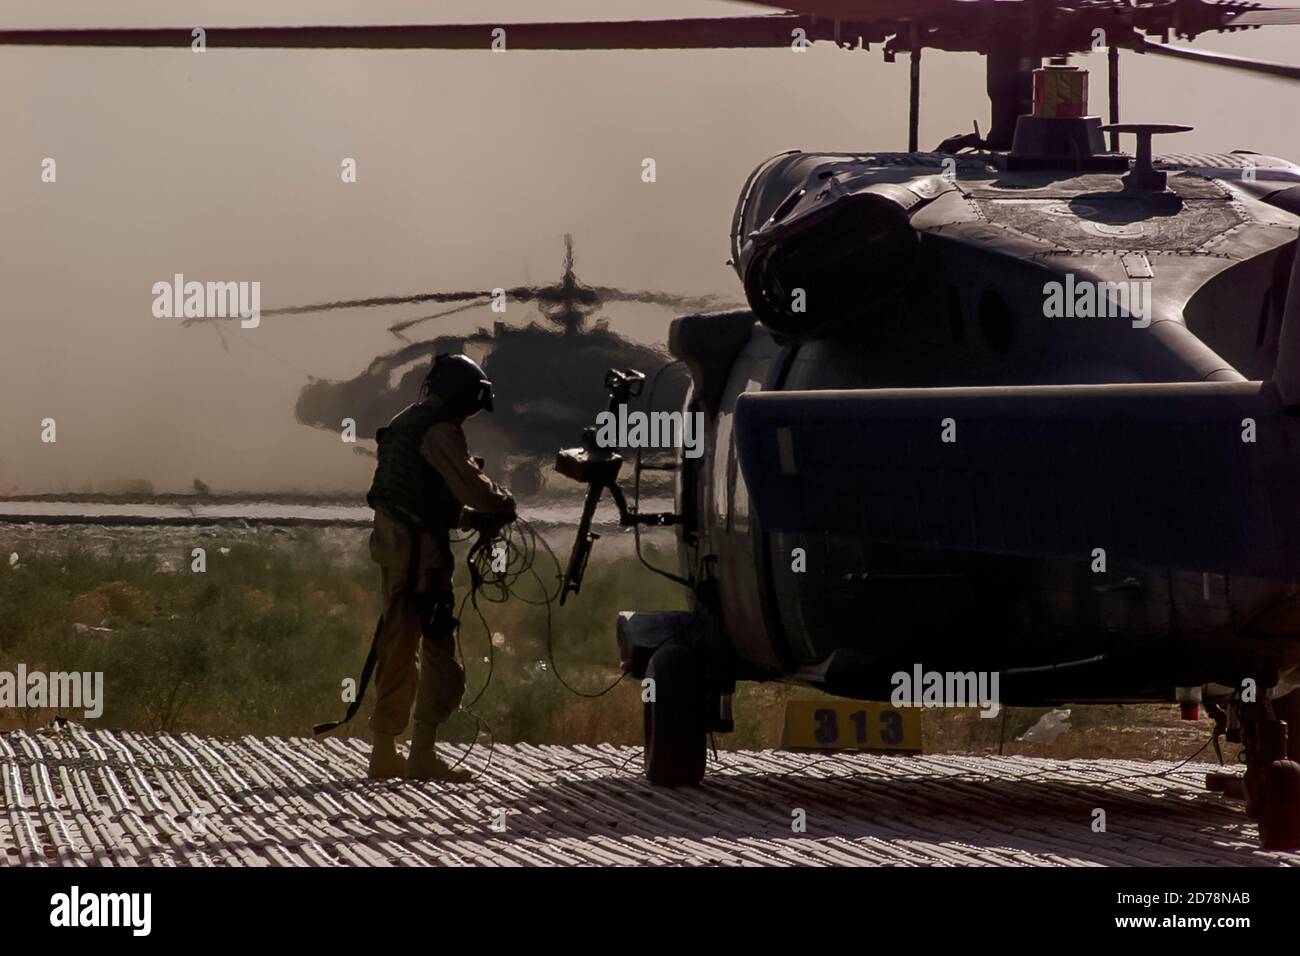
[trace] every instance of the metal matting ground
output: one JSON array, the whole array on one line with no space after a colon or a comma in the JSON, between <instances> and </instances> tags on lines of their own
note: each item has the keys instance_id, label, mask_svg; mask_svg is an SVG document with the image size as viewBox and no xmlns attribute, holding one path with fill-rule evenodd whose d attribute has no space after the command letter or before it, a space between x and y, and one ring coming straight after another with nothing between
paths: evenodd
<instances>
[{"instance_id":1,"label":"metal matting ground","mask_svg":"<svg viewBox=\"0 0 1300 956\"><path fill-rule=\"evenodd\" d=\"M191 735L94 731L72 724L56 729L0 734L0 860L11 865L230 866L393 865L555 866L560 865L1300 865L1300 855L1258 851L1256 827L1237 801L1204 790L1204 775L1213 765L949 755L924 756L822 755L776 751L720 752L702 787L664 791L641 779L639 749L613 746L497 746L487 772L468 785L364 780L368 749L360 740L259 738L219 739ZM1092 832L1093 810L1106 810L1106 833ZM477 747L468 764L480 770L488 750ZM799 809L806 815L806 832L791 831Z\"/></svg>"}]
</instances>

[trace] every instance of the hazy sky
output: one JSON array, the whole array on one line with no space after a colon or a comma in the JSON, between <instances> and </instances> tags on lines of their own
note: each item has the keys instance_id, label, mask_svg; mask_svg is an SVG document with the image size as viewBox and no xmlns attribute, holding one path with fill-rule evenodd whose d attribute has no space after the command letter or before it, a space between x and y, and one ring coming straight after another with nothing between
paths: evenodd
<instances>
[{"instance_id":1,"label":"hazy sky","mask_svg":"<svg viewBox=\"0 0 1300 956\"><path fill-rule=\"evenodd\" d=\"M336 437L295 424L291 408L306 375L349 378L396 344L385 325L422 307L266 320L255 331L229 326L227 355L213 330L152 317L150 286L179 272L198 280L260 280L263 309L309 301L460 288L489 288L559 278L564 231L576 235L579 276L595 284L741 296L726 259L728 222L742 181L755 164L780 149L897 149L905 146L907 64L816 44L811 50L563 53L105 50L0 48L0 466L0 494L68 490L136 478L150 479L159 490L186 490L197 476L219 490L362 488L372 467ZM1 26L508 21L512 19L636 18L745 13L744 5L683 0L408 2L393 0L115 0L9 0ZM1164 146L1195 151L1247 148L1300 160L1295 84L1125 54L1123 119L1188 123L1198 128ZM921 119L922 147L989 121L980 57L926 52ZM1300 26L1204 39L1199 47L1277 60L1300 59ZM615 328L662 342L670 313L637 307L609 313ZM1092 112L1105 113L1104 59L1078 59L1093 70ZM493 316L487 310L443 323L438 331L469 330ZM40 443L40 420L58 421L58 443ZM358 183L339 180L344 156L358 160ZM658 182L641 183L642 158L656 158ZM57 160L57 184L39 179L46 156ZM506 318L525 322L535 313L513 304Z\"/></svg>"}]
</instances>

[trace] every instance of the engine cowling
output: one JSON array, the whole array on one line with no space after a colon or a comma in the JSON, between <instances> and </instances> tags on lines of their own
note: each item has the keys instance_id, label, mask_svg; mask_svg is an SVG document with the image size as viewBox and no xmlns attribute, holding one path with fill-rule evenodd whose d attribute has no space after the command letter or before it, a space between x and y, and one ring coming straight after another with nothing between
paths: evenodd
<instances>
[{"instance_id":1,"label":"engine cowling","mask_svg":"<svg viewBox=\"0 0 1300 956\"><path fill-rule=\"evenodd\" d=\"M797 153L779 156L759 167L750 178L736 211L733 236L733 262L742 280L750 307L761 322L779 334L800 338L821 336L844 322L862 317L874 304L898 292L914 275L920 240L909 219L912 211L951 187L939 176L925 176L901 182L878 182L879 167L865 165L862 159Z\"/></svg>"}]
</instances>

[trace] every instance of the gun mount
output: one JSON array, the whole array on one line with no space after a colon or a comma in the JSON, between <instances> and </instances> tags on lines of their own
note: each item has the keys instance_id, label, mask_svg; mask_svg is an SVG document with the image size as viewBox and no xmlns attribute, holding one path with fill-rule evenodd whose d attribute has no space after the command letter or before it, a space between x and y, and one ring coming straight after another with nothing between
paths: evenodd
<instances>
[{"instance_id":1,"label":"gun mount","mask_svg":"<svg viewBox=\"0 0 1300 956\"><path fill-rule=\"evenodd\" d=\"M594 543L601 535L591 531L591 524L602 494L608 490L618 510L620 526L670 526L681 521L676 513L638 513L636 504L630 505L617 481L625 458L612 448L603 447L598 443L596 428L589 426L582 431L582 446L559 450L556 461L556 469L561 475L587 485L588 489L566 571L559 603L563 605L569 593L578 593ZM645 378L644 373L631 369L608 369L604 383L609 392L608 411L613 412L641 393Z\"/></svg>"}]
</instances>

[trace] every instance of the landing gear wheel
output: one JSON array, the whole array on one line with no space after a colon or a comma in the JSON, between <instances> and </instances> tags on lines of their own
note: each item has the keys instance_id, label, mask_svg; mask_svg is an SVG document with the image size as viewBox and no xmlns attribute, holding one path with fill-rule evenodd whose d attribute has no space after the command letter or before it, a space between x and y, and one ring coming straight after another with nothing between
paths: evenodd
<instances>
[{"instance_id":1,"label":"landing gear wheel","mask_svg":"<svg viewBox=\"0 0 1300 956\"><path fill-rule=\"evenodd\" d=\"M1295 690L1275 702L1275 711L1278 718L1288 723L1288 739L1287 756L1289 760L1300 763L1300 690Z\"/></svg>"},{"instance_id":2,"label":"landing gear wheel","mask_svg":"<svg viewBox=\"0 0 1300 956\"><path fill-rule=\"evenodd\" d=\"M646 673L652 684L654 701L644 703L645 775L652 784L669 787L697 785L703 780L706 760L707 701L704 665L700 655L687 645L671 643L659 647L650 658Z\"/></svg>"},{"instance_id":3,"label":"landing gear wheel","mask_svg":"<svg viewBox=\"0 0 1300 956\"><path fill-rule=\"evenodd\" d=\"M1264 767L1261 782L1261 798L1258 802L1260 835L1262 847L1267 850L1300 850L1300 764L1290 760L1276 760Z\"/></svg>"}]
</instances>

